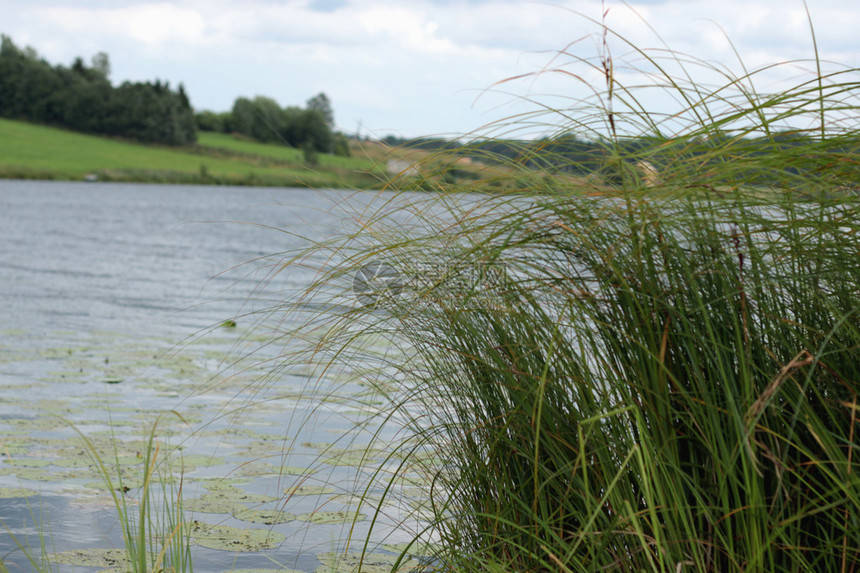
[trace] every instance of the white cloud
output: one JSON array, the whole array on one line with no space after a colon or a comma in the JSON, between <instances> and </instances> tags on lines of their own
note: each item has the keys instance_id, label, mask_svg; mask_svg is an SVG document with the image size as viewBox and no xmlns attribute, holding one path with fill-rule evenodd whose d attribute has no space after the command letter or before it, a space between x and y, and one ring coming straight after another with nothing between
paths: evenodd
<instances>
[{"instance_id":1,"label":"white cloud","mask_svg":"<svg viewBox=\"0 0 860 573\"><path fill-rule=\"evenodd\" d=\"M33 10L35 17L45 24L68 33L84 33L105 36L126 37L149 48L154 48L172 43L199 44L204 32L204 18L196 10L162 2L115 8L86 8L54 6Z\"/></svg>"},{"instance_id":2,"label":"white cloud","mask_svg":"<svg viewBox=\"0 0 860 573\"><path fill-rule=\"evenodd\" d=\"M557 52L569 45L572 56L594 60L601 52L600 26L601 4L595 0L524 1L520 0L252 0L240 3L223 0L0 0L1 30L20 44L31 45L52 62L69 64L75 56L88 57L100 50L110 53L116 81L161 78L184 82L193 104L202 109L228 110L236 96L271 95L283 105L299 105L319 91L326 91L333 100L337 122L350 130L361 120L366 126L390 129L409 135L433 132L467 131L513 110L529 109L517 96L530 96L561 105L588 94L589 84L600 89L601 76ZM624 38L641 47L668 47L701 59L739 69L725 30L748 66L755 67L814 54L801 0L631 0L628 6L617 0L607 0L607 23ZM809 0L822 56L857 66L860 53L855 31L860 28L860 11L841 0ZM546 73L494 87L499 80L555 66L584 77L586 85L561 74ZM800 71L796 68L760 78L768 87ZM620 64L631 48L614 39L611 51ZM501 93L476 97L487 87Z\"/></svg>"}]
</instances>

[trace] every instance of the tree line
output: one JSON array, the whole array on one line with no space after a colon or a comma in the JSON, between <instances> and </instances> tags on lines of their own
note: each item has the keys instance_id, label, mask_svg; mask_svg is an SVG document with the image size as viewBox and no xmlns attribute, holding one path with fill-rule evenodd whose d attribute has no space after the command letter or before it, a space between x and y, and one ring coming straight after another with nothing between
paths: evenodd
<instances>
[{"instance_id":1,"label":"tree line","mask_svg":"<svg viewBox=\"0 0 860 573\"><path fill-rule=\"evenodd\" d=\"M263 96L257 96L252 99L245 97L240 97L235 100L231 111L219 113L204 111L196 115L197 127L202 131L211 131L225 133L237 133L261 142L281 143L310 152L333 153L339 155L349 155L348 141L345 135L334 131L334 116L330 100L325 93L321 93L307 100L305 107L289 106L282 108L274 99Z\"/></svg>"},{"instance_id":2,"label":"tree line","mask_svg":"<svg viewBox=\"0 0 860 573\"><path fill-rule=\"evenodd\" d=\"M196 142L196 127L193 110L181 83L174 91L167 82L125 82L114 88L109 81L110 63L108 55L103 52L96 54L88 65L78 57L70 67L59 65L53 66L43 59L30 47L20 48L5 34L0 39L0 116L58 126L80 132L121 137L144 142L172 145L184 145Z\"/></svg>"},{"instance_id":3,"label":"tree line","mask_svg":"<svg viewBox=\"0 0 860 573\"><path fill-rule=\"evenodd\" d=\"M87 65L79 56L71 66L51 65L31 47L19 48L7 35L0 35L0 117L23 120L57 126L80 132L126 138L142 142L172 145L185 145L197 142L197 130L239 134L259 141L284 144L303 149L307 159L317 152L350 155L346 135L334 132L334 115L329 98L323 92L308 100L305 107L291 106L282 108L271 98L260 96L252 98L238 97L230 112L217 113L206 111L195 114L182 83L174 91L168 82L125 82L115 87L110 83L110 57L104 52L97 53Z\"/></svg>"},{"instance_id":4,"label":"tree line","mask_svg":"<svg viewBox=\"0 0 860 573\"><path fill-rule=\"evenodd\" d=\"M487 164L517 165L532 170L583 176L596 176L609 183L621 185L652 170L665 176L681 178L695 186L697 179L715 184L732 185L748 184L789 186L796 181L808 181L814 174L825 172L838 183L854 188L860 180L860 167L856 160L860 151L860 140L854 134L832 134L824 138L809 130L786 130L763 134L747 133L740 135L722 133L716 130L706 136L700 134L670 138L651 136L628 137L611 140L603 138L582 139L573 133L563 133L554 137L531 140L486 139L467 142L435 138L406 139L389 136L382 141L393 146L445 152L479 160ZM843 159L837 164L832 164L835 157Z\"/></svg>"}]
</instances>

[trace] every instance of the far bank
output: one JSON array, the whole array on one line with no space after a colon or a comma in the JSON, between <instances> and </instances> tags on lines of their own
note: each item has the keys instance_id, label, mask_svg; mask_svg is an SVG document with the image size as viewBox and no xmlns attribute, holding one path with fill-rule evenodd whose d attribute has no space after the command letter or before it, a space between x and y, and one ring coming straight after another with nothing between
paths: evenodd
<instances>
[{"instance_id":1,"label":"far bank","mask_svg":"<svg viewBox=\"0 0 860 573\"><path fill-rule=\"evenodd\" d=\"M354 157L338 157L319 153L314 166L307 163L300 149L240 140L229 135L200 132L197 145L174 147L144 144L71 132L66 130L0 118L0 178L82 181L87 180L105 181L327 188L381 188L386 182L385 171L374 160L362 156L359 148Z\"/></svg>"}]
</instances>

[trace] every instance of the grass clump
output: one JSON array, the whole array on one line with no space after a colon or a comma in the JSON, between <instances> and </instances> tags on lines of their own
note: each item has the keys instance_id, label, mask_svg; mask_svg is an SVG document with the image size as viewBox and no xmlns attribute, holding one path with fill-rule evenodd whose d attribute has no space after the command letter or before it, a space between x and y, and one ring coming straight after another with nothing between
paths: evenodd
<instances>
[{"instance_id":1,"label":"grass clump","mask_svg":"<svg viewBox=\"0 0 860 573\"><path fill-rule=\"evenodd\" d=\"M176 485L169 466L169 452L162 452L160 443L156 438L162 415L153 422L140 455L142 473L138 484L123 478L123 473L119 465L118 452L116 468L112 468L103 458L97 447L79 430L73 426L86 447L87 451L111 496L125 546L121 549L107 549L113 566L135 573L146 573L151 571L174 572L193 571L190 548L191 526L184 514L182 495L182 480ZM73 551L48 558L59 563L75 555Z\"/></svg>"},{"instance_id":2,"label":"grass clump","mask_svg":"<svg viewBox=\"0 0 860 573\"><path fill-rule=\"evenodd\" d=\"M860 567L860 489L857 430L860 383L860 207L858 195L857 69L823 73L821 61L813 60L814 77L774 95L757 92L753 80L766 69L735 74L665 50L652 52L630 45L603 26L604 51L594 60L574 59L574 64L605 77L605 89L568 109L553 108L560 137L580 132L595 142L595 175L584 183L534 177L514 195L446 195L388 202L356 234L333 247L340 266L326 271L293 310L305 311L309 296L344 296L335 288L362 276L360 303L325 316L313 312L304 325L324 334L312 340L311 356L328 370L338 365L379 368L366 378L386 400L382 421L410 429L399 468L422 469L429 479L424 525L415 525L415 541L433 541L428 569L498 571L748 571L852 571ZM629 48L647 85L623 84L608 49L613 40ZM682 109L649 114L641 91L666 90ZM725 81L710 87L696 80L695 67ZM290 331L292 344L312 329ZM391 495L401 477L395 474L385 492ZM660 177L638 166L645 160ZM320 260L316 248L305 261ZM564 156L552 158L563 171Z\"/></svg>"},{"instance_id":3,"label":"grass clump","mask_svg":"<svg viewBox=\"0 0 860 573\"><path fill-rule=\"evenodd\" d=\"M858 385L857 241L839 228L857 217L857 205L802 208L801 231L794 205L748 205L743 201L655 205L650 201L612 205L579 199L574 207L559 201L543 202L493 234L506 237L505 254L522 253L508 262L513 277L499 294L500 308L430 308L396 329L419 349L421 368L411 371L417 403L404 406L421 413L419 433L447 457L448 470L437 474L438 532L446 547L475 556L512 570L674 569L685 564L696 570L836 570L844 563L857 565L858 487L854 433ZM503 254L491 249L481 255L497 257Z\"/></svg>"}]
</instances>

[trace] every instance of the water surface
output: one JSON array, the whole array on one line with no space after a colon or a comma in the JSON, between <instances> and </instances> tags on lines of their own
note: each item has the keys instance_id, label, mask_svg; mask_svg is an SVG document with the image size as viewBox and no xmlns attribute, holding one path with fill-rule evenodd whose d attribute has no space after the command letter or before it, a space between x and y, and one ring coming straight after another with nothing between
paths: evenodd
<instances>
[{"instance_id":1,"label":"water surface","mask_svg":"<svg viewBox=\"0 0 860 573\"><path fill-rule=\"evenodd\" d=\"M194 549L196 571L225 571L242 567L275 567L274 562L306 572L321 566L317 554L340 547L350 525L342 521L308 524L307 515L317 510L354 511L347 497L365 484L350 457L362 440L354 428L375 405L363 386L346 381L342 387L350 398L322 406L306 401L307 373L296 367L268 375L281 349L257 323L257 314L310 283L314 270L298 267L271 275L282 255L352 230L356 214L385 195L360 192L131 184L0 181L0 492L0 527L0 552L11 571L31 569L9 532L37 552L42 540L54 551L122 546L112 502L77 433L81 431L112 465L121 467L133 498L146 431L163 411L176 411L162 421L158 438L164 449L182 447L167 474L183 476L183 496L192 503L187 518L214 525L266 529L283 537L264 552L226 551L199 546ZM247 497L228 511L211 510L204 503L221 477L236 479L224 487ZM299 517L286 523L262 526L235 517L237 507L282 511ZM301 485L326 486L315 495L284 496L284 490L297 485L298 469L315 467L315 477ZM360 540L369 520L360 520L353 534ZM58 570L95 570L62 564ZM218 326L233 317L237 327ZM315 423L301 426L297 421L310 418Z\"/></svg>"}]
</instances>

